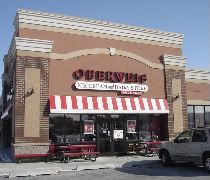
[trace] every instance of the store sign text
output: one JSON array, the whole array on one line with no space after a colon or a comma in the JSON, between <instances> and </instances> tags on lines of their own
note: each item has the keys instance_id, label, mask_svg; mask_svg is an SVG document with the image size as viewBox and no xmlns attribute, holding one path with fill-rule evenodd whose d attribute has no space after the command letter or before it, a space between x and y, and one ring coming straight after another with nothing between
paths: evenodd
<instances>
[{"instance_id":1,"label":"store sign text","mask_svg":"<svg viewBox=\"0 0 210 180\"><path fill-rule=\"evenodd\" d=\"M121 72L99 71L89 70L77 69L73 74L74 78L78 80L84 78L85 78L85 80L105 81L119 83L138 83L143 84L141 83L147 82L147 78L146 74L131 73Z\"/></svg>"},{"instance_id":2,"label":"store sign text","mask_svg":"<svg viewBox=\"0 0 210 180\"><path fill-rule=\"evenodd\" d=\"M148 86L146 85L138 84L134 84L116 83L110 83L96 82L92 82L78 81L75 83L75 87L78 89L84 89L95 90L112 91L121 91L126 92L124 91L131 92L144 92L148 91Z\"/></svg>"}]
</instances>

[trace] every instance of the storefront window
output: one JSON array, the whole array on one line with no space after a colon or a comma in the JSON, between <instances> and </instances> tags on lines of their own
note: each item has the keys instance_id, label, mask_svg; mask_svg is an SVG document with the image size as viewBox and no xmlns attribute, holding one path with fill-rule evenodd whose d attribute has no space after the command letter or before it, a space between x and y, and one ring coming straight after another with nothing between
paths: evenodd
<instances>
[{"instance_id":1,"label":"storefront window","mask_svg":"<svg viewBox=\"0 0 210 180\"><path fill-rule=\"evenodd\" d=\"M193 128L194 126L194 119L193 106L187 106L188 118L188 128Z\"/></svg>"},{"instance_id":2,"label":"storefront window","mask_svg":"<svg viewBox=\"0 0 210 180\"><path fill-rule=\"evenodd\" d=\"M205 124L206 126L210 126L210 106L205 106Z\"/></svg>"},{"instance_id":3,"label":"storefront window","mask_svg":"<svg viewBox=\"0 0 210 180\"><path fill-rule=\"evenodd\" d=\"M66 144L76 144L80 143L80 115L68 114L50 114L50 121L49 128L50 126L49 132L50 140L55 143L61 144L65 143Z\"/></svg>"},{"instance_id":4,"label":"storefront window","mask_svg":"<svg viewBox=\"0 0 210 180\"><path fill-rule=\"evenodd\" d=\"M65 143L74 144L79 144L80 142L80 115L68 114L66 114L65 117L66 117L65 128Z\"/></svg>"},{"instance_id":5,"label":"storefront window","mask_svg":"<svg viewBox=\"0 0 210 180\"><path fill-rule=\"evenodd\" d=\"M146 114L142 114L140 115L139 130L139 140L142 141L147 141L151 140L151 128L150 119L150 115Z\"/></svg>"},{"instance_id":6,"label":"storefront window","mask_svg":"<svg viewBox=\"0 0 210 180\"><path fill-rule=\"evenodd\" d=\"M161 122L160 115L158 114L155 114L151 115L151 132L152 140L156 141L160 139L161 129Z\"/></svg>"},{"instance_id":7,"label":"storefront window","mask_svg":"<svg viewBox=\"0 0 210 180\"><path fill-rule=\"evenodd\" d=\"M204 106L195 106L195 127L204 127Z\"/></svg>"},{"instance_id":8,"label":"storefront window","mask_svg":"<svg viewBox=\"0 0 210 180\"><path fill-rule=\"evenodd\" d=\"M52 142L57 143L64 143L64 125L65 121L64 114L50 114L49 127L49 137Z\"/></svg>"}]
</instances>

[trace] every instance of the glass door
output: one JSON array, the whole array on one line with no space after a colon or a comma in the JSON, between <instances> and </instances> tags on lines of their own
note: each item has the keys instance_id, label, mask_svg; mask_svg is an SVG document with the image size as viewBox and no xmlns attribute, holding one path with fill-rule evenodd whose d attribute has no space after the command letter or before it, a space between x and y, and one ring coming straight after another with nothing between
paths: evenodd
<instances>
[{"instance_id":1,"label":"glass door","mask_svg":"<svg viewBox=\"0 0 210 180\"><path fill-rule=\"evenodd\" d=\"M112 121L112 139L113 153L118 154L123 153L124 151L124 124L123 120L119 120L121 119Z\"/></svg>"},{"instance_id":2,"label":"glass door","mask_svg":"<svg viewBox=\"0 0 210 180\"><path fill-rule=\"evenodd\" d=\"M112 143L111 134L111 126L110 122L103 120L100 121L99 120L97 124L98 128L98 148L99 152L103 154L106 153L110 153L111 151L111 141Z\"/></svg>"},{"instance_id":3,"label":"glass door","mask_svg":"<svg viewBox=\"0 0 210 180\"><path fill-rule=\"evenodd\" d=\"M111 116L106 115L106 118L97 118L97 141L98 151L102 154L107 155L120 154L124 152L124 123L123 119L117 118L118 119L109 117Z\"/></svg>"}]
</instances>

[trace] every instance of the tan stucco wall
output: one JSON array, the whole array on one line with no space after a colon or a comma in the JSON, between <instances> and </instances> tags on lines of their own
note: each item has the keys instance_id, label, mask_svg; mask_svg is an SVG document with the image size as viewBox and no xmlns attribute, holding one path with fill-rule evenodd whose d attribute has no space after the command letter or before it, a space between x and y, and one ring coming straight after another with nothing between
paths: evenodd
<instances>
[{"instance_id":1,"label":"tan stucco wall","mask_svg":"<svg viewBox=\"0 0 210 180\"><path fill-rule=\"evenodd\" d=\"M25 107L24 126L24 137L39 137L40 135L40 69L34 68L25 68ZM33 89L34 93L30 94L31 89ZM27 95L27 91L29 92Z\"/></svg>"},{"instance_id":2,"label":"tan stucco wall","mask_svg":"<svg viewBox=\"0 0 210 180\"><path fill-rule=\"evenodd\" d=\"M164 54L168 54L180 56L182 55L182 50L179 48L174 48L148 44L140 43L129 42L117 40L103 38L80 35L63 33L47 31L31 29L21 28L19 30L19 37L37 39L49 40L53 41L53 47L52 52L55 53L59 53L63 54L68 53L79 50L86 49L101 48L105 48L114 47L114 48L130 52L141 56L155 63L160 63L160 56Z\"/></svg>"},{"instance_id":3,"label":"tan stucco wall","mask_svg":"<svg viewBox=\"0 0 210 180\"><path fill-rule=\"evenodd\" d=\"M173 103L172 101L173 105L174 119L174 133L178 133L183 131L183 118L182 105L181 88L181 80L179 79L172 79L172 87ZM177 95L177 99L176 97Z\"/></svg>"},{"instance_id":4,"label":"tan stucco wall","mask_svg":"<svg viewBox=\"0 0 210 180\"><path fill-rule=\"evenodd\" d=\"M75 80L72 75L74 71L78 69L91 70L109 71L116 72L125 72L132 73L147 74L148 81L144 84L148 85L149 89L148 92L144 93L141 97L158 98L165 98L164 81L164 74L163 70L159 69L155 69L151 68L140 62L133 60L127 59L129 58L114 55L114 56L107 55L103 55L99 54L101 55L97 55L83 56L78 58L74 58L70 60L50 60L49 86L50 95L73 95L96 96L119 96L116 91L101 91L79 90L75 90L74 86ZM83 80L85 79L80 79Z\"/></svg>"}]
</instances>

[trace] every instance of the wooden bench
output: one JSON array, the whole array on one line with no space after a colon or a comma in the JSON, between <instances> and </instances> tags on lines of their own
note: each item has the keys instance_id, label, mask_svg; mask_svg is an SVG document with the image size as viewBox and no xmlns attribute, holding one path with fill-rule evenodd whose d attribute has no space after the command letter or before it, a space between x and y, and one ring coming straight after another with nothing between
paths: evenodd
<instances>
[{"instance_id":1,"label":"wooden bench","mask_svg":"<svg viewBox=\"0 0 210 180\"><path fill-rule=\"evenodd\" d=\"M75 145L63 146L59 146L57 152L59 158L61 162L65 162L65 163L69 162L69 160L73 157L83 157L84 159L88 159L92 161L96 161L96 159L100 153L95 151L96 149L96 145L89 145L85 144L87 145Z\"/></svg>"},{"instance_id":2,"label":"wooden bench","mask_svg":"<svg viewBox=\"0 0 210 180\"><path fill-rule=\"evenodd\" d=\"M27 159L37 157L46 157L46 161L49 161L49 158L51 154L50 153L46 153L44 154L17 154L14 156L15 160L19 163L21 163L23 159Z\"/></svg>"}]
</instances>

